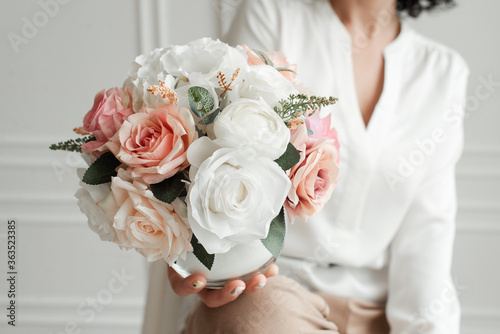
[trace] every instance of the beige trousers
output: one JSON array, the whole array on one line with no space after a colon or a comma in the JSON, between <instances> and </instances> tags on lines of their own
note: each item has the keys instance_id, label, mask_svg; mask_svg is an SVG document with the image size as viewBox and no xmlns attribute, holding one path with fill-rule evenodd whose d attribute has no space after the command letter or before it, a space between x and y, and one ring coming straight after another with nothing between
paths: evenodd
<instances>
[{"instance_id":1,"label":"beige trousers","mask_svg":"<svg viewBox=\"0 0 500 334\"><path fill-rule=\"evenodd\" d=\"M277 276L269 279L265 287L260 291L250 294L243 294L235 301L218 308L208 308L200 301L188 318L184 334L281 334L329 333L342 334L389 334L389 326L386 320L383 305L361 301L352 298L312 293L308 291L293 280L284 276Z\"/></svg>"}]
</instances>

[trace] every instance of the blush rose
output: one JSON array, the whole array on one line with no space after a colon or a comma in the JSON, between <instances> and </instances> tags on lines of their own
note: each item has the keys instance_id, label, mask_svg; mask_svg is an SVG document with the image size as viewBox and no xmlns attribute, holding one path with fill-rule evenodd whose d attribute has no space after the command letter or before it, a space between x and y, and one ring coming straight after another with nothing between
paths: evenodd
<instances>
[{"instance_id":1,"label":"blush rose","mask_svg":"<svg viewBox=\"0 0 500 334\"><path fill-rule=\"evenodd\" d=\"M198 138L194 120L190 111L185 108L179 108L172 104L165 104L154 109L150 108L144 108L129 117L123 124L119 131L110 140L107 144L110 150L118 159L129 167L129 171L133 177L142 177L146 183L152 184L160 182L172 176L179 171L189 166L186 156L186 152L191 143Z\"/></svg>"},{"instance_id":2,"label":"blush rose","mask_svg":"<svg viewBox=\"0 0 500 334\"><path fill-rule=\"evenodd\" d=\"M283 52L278 51L266 52L265 53L272 62L275 68L280 69L280 73L291 83L295 83L297 75L296 76L297 66L289 64L286 57ZM249 65L261 65L265 64L261 57L254 51L247 46L243 44L242 47L246 51L247 55L247 61Z\"/></svg>"},{"instance_id":3,"label":"blush rose","mask_svg":"<svg viewBox=\"0 0 500 334\"><path fill-rule=\"evenodd\" d=\"M292 182L292 186L285 202L285 207L292 223L299 216L303 221L307 221L308 216L316 214L322 210L325 204L330 198L336 185L339 171L337 160L339 152L333 139L324 137L322 138L313 138L308 136L306 127L303 125L296 130L291 139L292 144L296 147L300 154L300 158L299 162L289 170L289 177Z\"/></svg>"},{"instance_id":4,"label":"blush rose","mask_svg":"<svg viewBox=\"0 0 500 334\"><path fill-rule=\"evenodd\" d=\"M113 137L127 117L133 113L132 104L132 98L130 90L123 90L119 88L113 88L108 90L103 90L97 93L95 97L92 109L88 111L83 120L83 130L92 134L96 140L82 145L83 150L91 152L106 149L103 145L107 142L109 138Z\"/></svg>"}]
</instances>

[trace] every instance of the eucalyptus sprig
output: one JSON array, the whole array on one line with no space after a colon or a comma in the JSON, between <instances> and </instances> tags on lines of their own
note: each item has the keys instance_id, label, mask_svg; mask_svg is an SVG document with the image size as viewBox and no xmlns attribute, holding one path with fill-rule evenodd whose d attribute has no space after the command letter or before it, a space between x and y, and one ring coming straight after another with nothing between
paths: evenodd
<instances>
[{"instance_id":1,"label":"eucalyptus sprig","mask_svg":"<svg viewBox=\"0 0 500 334\"><path fill-rule=\"evenodd\" d=\"M287 123L291 120L299 117L306 114L310 111L314 111L319 109L322 107L335 104L339 99L332 97L328 97L308 96L304 94L292 94L285 100L283 99L279 101L281 106L279 108L278 106L274 107L275 112Z\"/></svg>"},{"instance_id":2,"label":"eucalyptus sprig","mask_svg":"<svg viewBox=\"0 0 500 334\"><path fill-rule=\"evenodd\" d=\"M94 136L89 135L81 138L72 139L62 142L55 144L50 145L50 150L62 150L74 152L81 152L81 146L88 142L96 140Z\"/></svg>"}]
</instances>

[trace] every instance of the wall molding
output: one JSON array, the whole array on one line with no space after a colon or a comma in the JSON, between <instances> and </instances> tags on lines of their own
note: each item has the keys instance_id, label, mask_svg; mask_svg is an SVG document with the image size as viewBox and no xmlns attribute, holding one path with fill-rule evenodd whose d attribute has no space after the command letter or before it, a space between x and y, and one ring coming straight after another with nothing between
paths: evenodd
<instances>
[{"instance_id":1,"label":"wall molding","mask_svg":"<svg viewBox=\"0 0 500 334\"><path fill-rule=\"evenodd\" d=\"M493 154L500 155L500 148L492 146L488 147L487 146L471 145L465 145L463 151L464 151L464 155L476 154L480 155L489 154Z\"/></svg>"},{"instance_id":2,"label":"wall molding","mask_svg":"<svg viewBox=\"0 0 500 334\"><path fill-rule=\"evenodd\" d=\"M468 222L466 223L457 223L457 228L456 226L457 233L463 234L465 233L469 234L470 233L477 233L482 234L489 235L493 233L498 234L500 233L500 224L498 223L483 223L485 222L478 223L474 223Z\"/></svg>"},{"instance_id":3,"label":"wall molding","mask_svg":"<svg viewBox=\"0 0 500 334\"><path fill-rule=\"evenodd\" d=\"M156 12L157 22L157 26L158 34L156 42L156 47L165 47L170 44L170 31L168 23L170 21L167 19L169 14L168 7L168 0L156 0L157 8Z\"/></svg>"},{"instance_id":4,"label":"wall molding","mask_svg":"<svg viewBox=\"0 0 500 334\"><path fill-rule=\"evenodd\" d=\"M0 148L7 147L14 147L18 149L35 146L42 146L59 141L61 141L61 135L22 135L10 134L7 136L0 136ZM167 34L164 32L161 38L160 34L153 24L156 20L151 20L143 19L138 26L141 31L141 36L144 36L144 45L150 45L167 43ZM164 0L137 0L141 12L148 12L155 13L154 18L163 16L167 14L167 5ZM494 147L468 146L464 148L462 159L472 156L493 156L500 160L500 148ZM152 50L154 46L145 48L146 52Z\"/></svg>"},{"instance_id":5,"label":"wall molding","mask_svg":"<svg viewBox=\"0 0 500 334\"><path fill-rule=\"evenodd\" d=\"M61 205L73 205L77 200L72 196L77 189L70 189L71 195L69 198L67 193L61 193L61 191L56 191L50 190L36 193L36 192L29 193L8 191L0 190L0 203L13 204L19 203L28 204ZM474 213L479 211L489 213L500 214L500 204L490 201L491 202L479 201L458 201L458 208L459 212Z\"/></svg>"},{"instance_id":6,"label":"wall molding","mask_svg":"<svg viewBox=\"0 0 500 334\"><path fill-rule=\"evenodd\" d=\"M0 167L21 168L31 168L35 167L40 168L51 166L55 163L60 163L68 165L75 166L75 161L80 161L80 166L85 167L83 160L77 153L71 152L53 152L48 149L50 144L61 141L61 136L46 136L36 137L32 136L26 137L10 136L0 139ZM473 178L483 179L488 178L500 179L500 149L494 148L470 147L465 150L463 158L458 164L456 173L459 180L465 180ZM158 16L165 15L166 9L166 1L151 2L153 0L139 1L142 13L152 11ZM151 45L166 45L167 36L165 32L161 36L157 33L150 32L154 37L144 37L144 48L152 49ZM141 34L149 35L150 30L157 31L151 27L153 19L146 22L141 27ZM165 27L158 30L163 31Z\"/></svg>"},{"instance_id":7,"label":"wall molding","mask_svg":"<svg viewBox=\"0 0 500 334\"><path fill-rule=\"evenodd\" d=\"M11 137L7 139L0 140L0 167L6 168L27 169L50 167L55 163L73 166L85 166L83 159L78 153L65 151L52 151L48 149L51 144L63 141L62 136L43 136L35 138L33 137Z\"/></svg>"},{"instance_id":8,"label":"wall molding","mask_svg":"<svg viewBox=\"0 0 500 334\"><path fill-rule=\"evenodd\" d=\"M500 328L500 309L476 309L462 309L461 334L489 334L498 333L498 328Z\"/></svg>"},{"instance_id":9,"label":"wall molding","mask_svg":"<svg viewBox=\"0 0 500 334\"><path fill-rule=\"evenodd\" d=\"M55 178L55 167L65 168L64 183L57 186L62 189L52 189L47 191L39 184L40 192L28 194L17 192L0 190L0 206L10 210L2 210L22 213L17 218L30 222L35 222L60 225L79 225L83 220L76 205L76 200L73 196L77 182L76 168L87 166L79 154L72 152L52 152L47 149L50 144L61 140L60 136L46 135L41 137L29 136L12 136L0 138L0 168L6 168L15 173L23 174L28 170L37 169L41 176L50 174ZM460 221L457 226L457 231L461 233L473 232L482 233L500 233L500 227L498 223L500 215L500 205L486 198L487 202L467 197L463 199L459 198L458 208ZM491 147L487 148L470 146L465 149L464 158L457 172L458 182L468 182L472 179L476 179L482 183L486 181L500 184L500 149ZM162 16L166 10L166 1L155 2L149 1L138 1L143 11L156 11L155 15ZM474 218L481 214L481 220Z\"/></svg>"},{"instance_id":10,"label":"wall molding","mask_svg":"<svg viewBox=\"0 0 500 334\"><path fill-rule=\"evenodd\" d=\"M477 179L477 178L481 179L490 178L500 178L500 162L497 166L492 165L487 168L481 169L482 168L473 167L461 168L456 170L456 175L457 179L468 179L472 178Z\"/></svg>"},{"instance_id":11,"label":"wall molding","mask_svg":"<svg viewBox=\"0 0 500 334\"><path fill-rule=\"evenodd\" d=\"M102 312L96 314L95 318L92 322L87 322L76 314L76 308L87 298L80 296L70 296L72 297L49 298L27 297L18 299L19 306L22 310L22 327L29 326L45 327L46 326L64 328L66 323L73 321L85 328L100 329L118 329L134 327L137 328L141 325L144 307L144 303L136 300L128 299L121 299L113 300L111 304L107 305ZM494 309L469 308L462 310L462 333L472 333L476 334L489 333L488 328L500 328L500 310ZM6 300L2 297L0 304L5 305Z\"/></svg>"},{"instance_id":12,"label":"wall molding","mask_svg":"<svg viewBox=\"0 0 500 334\"><path fill-rule=\"evenodd\" d=\"M492 202L486 202L484 201L480 202L464 201L460 201L459 199L458 204L458 208L459 212L487 212L500 213L500 204Z\"/></svg>"},{"instance_id":13,"label":"wall molding","mask_svg":"<svg viewBox=\"0 0 500 334\"><path fill-rule=\"evenodd\" d=\"M457 163L456 173L458 179L467 180L471 178L477 178L481 179L490 178L500 178L500 149L495 147L490 147L470 146L465 148L461 160Z\"/></svg>"},{"instance_id":14,"label":"wall molding","mask_svg":"<svg viewBox=\"0 0 500 334\"><path fill-rule=\"evenodd\" d=\"M72 322L76 322L79 327L96 330L101 329L114 329L120 332L124 329L137 332L142 324L144 307L144 301L131 299L127 300L120 299L112 300L110 304L106 305L102 305L103 308L101 312L95 311L95 318L91 321L84 316L77 315L77 308L81 303L85 303L87 296L73 296L62 298L38 298L34 297L18 298L17 303L18 307L22 315L18 321L20 329L28 326L32 326L37 328L48 327L47 332L58 327L63 331L66 324ZM1 305L6 305L7 301L3 298L0 302Z\"/></svg>"},{"instance_id":15,"label":"wall molding","mask_svg":"<svg viewBox=\"0 0 500 334\"><path fill-rule=\"evenodd\" d=\"M157 29L156 15L154 15L156 7L156 2L153 0L136 0L137 8L138 8L137 15L137 19L139 35L139 44L140 48L139 53L142 54L153 50L157 40Z\"/></svg>"},{"instance_id":16,"label":"wall molding","mask_svg":"<svg viewBox=\"0 0 500 334\"><path fill-rule=\"evenodd\" d=\"M164 47L168 45L169 36L168 21L168 5L167 0L136 0L137 14L137 20L140 40L139 41L140 50L138 50L140 54L148 53L158 47Z\"/></svg>"},{"instance_id":17,"label":"wall molding","mask_svg":"<svg viewBox=\"0 0 500 334\"><path fill-rule=\"evenodd\" d=\"M43 147L56 142L61 141L61 135L22 135L15 135L0 136L0 149L9 148L16 150L29 149L34 146ZM138 29L141 29L141 36L144 36L145 45L163 44L167 42L167 34L163 33L163 37L159 37L159 32L153 24L157 20L148 20L144 18L140 21ZM167 4L165 0L137 0L139 11L138 15L142 16L142 13L155 13L154 18L164 16L168 13L167 8ZM500 147L465 146L462 159L472 156L484 157L485 156L492 156L500 160ZM145 48L146 52L152 50L154 46Z\"/></svg>"}]
</instances>

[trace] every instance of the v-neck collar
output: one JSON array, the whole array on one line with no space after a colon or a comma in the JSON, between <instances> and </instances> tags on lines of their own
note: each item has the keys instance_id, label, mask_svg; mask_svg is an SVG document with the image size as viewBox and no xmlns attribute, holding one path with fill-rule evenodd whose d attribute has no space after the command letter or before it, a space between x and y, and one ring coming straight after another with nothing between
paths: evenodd
<instances>
[{"instance_id":1,"label":"v-neck collar","mask_svg":"<svg viewBox=\"0 0 500 334\"><path fill-rule=\"evenodd\" d=\"M410 28L405 21L400 21L400 31L396 38L383 48L384 64L384 79L383 88L379 98L375 106L369 122L366 127L362 116L354 80L354 73L352 57L352 39L350 34L336 13L329 0L323 1L327 8L323 11L335 26L337 34L335 37L342 46L346 58L350 67L348 71L350 74L349 83L346 77L346 84L352 85L353 99L353 106L356 110L352 111L348 116L354 124L351 124L357 129L351 128L359 135L365 137L370 137L372 133L381 133L377 129L381 122L385 120L387 115L380 115L382 111L387 109L387 104L390 104L385 100L392 94L389 94L391 77L391 63L394 55L398 53L403 47Z\"/></svg>"},{"instance_id":2,"label":"v-neck collar","mask_svg":"<svg viewBox=\"0 0 500 334\"><path fill-rule=\"evenodd\" d=\"M396 109L393 104L397 102L397 88L392 86L397 78L399 67L398 63L401 56L393 57L404 49L409 27L402 21L400 32L396 38L383 49L384 63L384 80L383 89L369 123L366 128L360 109L355 87L352 54L352 40L350 34L338 17L330 3L326 0L324 3L329 7L322 10L327 25L335 35L331 37L330 44L332 54L338 54L342 56L336 60L342 62L335 65L344 67L338 74L343 73L344 77L335 78L336 83L346 89L340 89L342 95L338 96L340 106L344 97L346 104L334 112L336 120L344 127L339 129L339 139L343 138L340 146L346 147L341 152L341 164L343 159L349 166L350 170L356 171L356 180L352 180L349 188L343 189L343 194L340 198L336 198L338 211L332 213L336 224L348 231L358 233L360 229L362 210L351 210L355 202L363 202L367 194L367 188L374 176L374 166L378 158L381 147L380 142L384 140L384 135L388 130L393 120ZM343 177L352 177L348 171Z\"/></svg>"}]
</instances>

